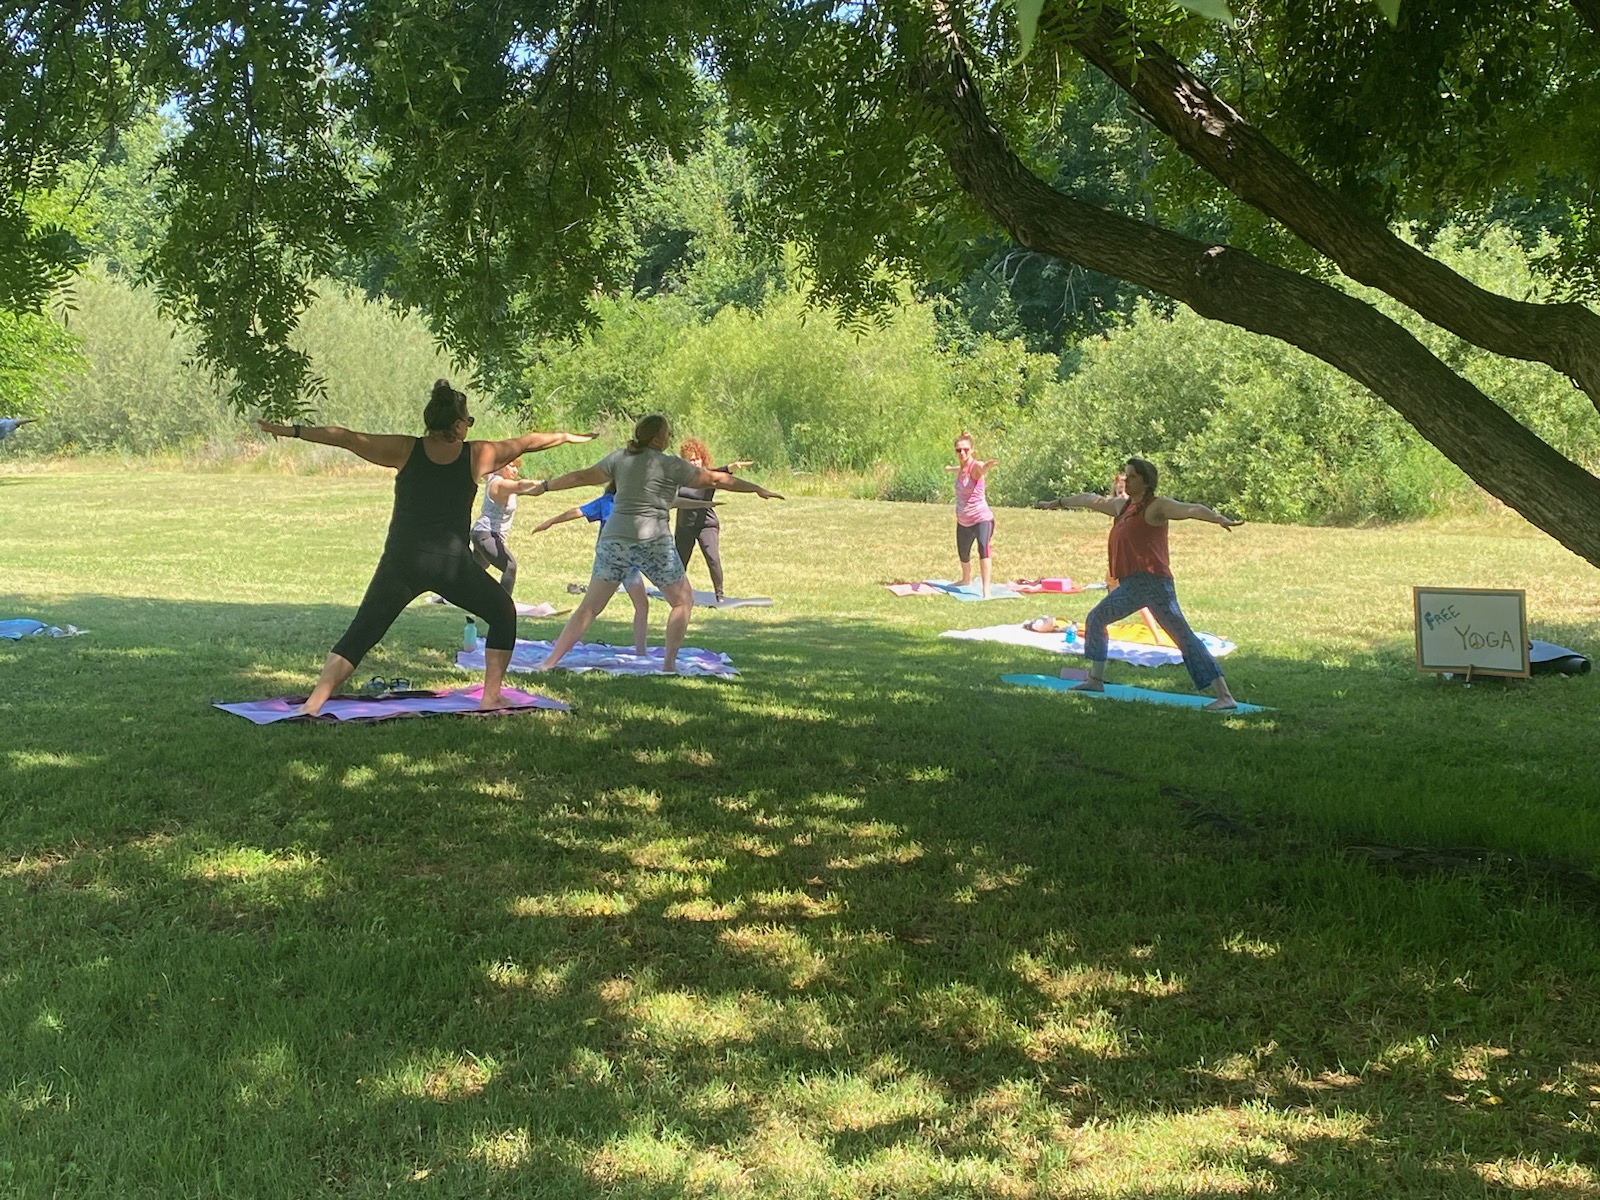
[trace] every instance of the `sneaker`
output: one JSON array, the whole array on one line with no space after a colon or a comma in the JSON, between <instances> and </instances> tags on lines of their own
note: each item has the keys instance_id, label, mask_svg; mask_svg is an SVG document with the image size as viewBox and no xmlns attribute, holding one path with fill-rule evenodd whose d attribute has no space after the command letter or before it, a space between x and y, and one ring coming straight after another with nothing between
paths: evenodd
<instances>
[{"instance_id":1,"label":"sneaker","mask_svg":"<svg viewBox=\"0 0 1600 1200\"><path fill-rule=\"evenodd\" d=\"M569 583L566 589L568 594L581 595L586 593L586 585L580 584Z\"/></svg>"}]
</instances>

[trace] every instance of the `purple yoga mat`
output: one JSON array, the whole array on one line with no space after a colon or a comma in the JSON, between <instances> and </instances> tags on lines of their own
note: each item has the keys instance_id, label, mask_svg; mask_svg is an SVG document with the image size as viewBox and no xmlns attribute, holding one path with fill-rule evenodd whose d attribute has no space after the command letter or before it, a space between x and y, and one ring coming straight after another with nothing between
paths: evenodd
<instances>
[{"instance_id":1,"label":"purple yoga mat","mask_svg":"<svg viewBox=\"0 0 1600 1200\"><path fill-rule=\"evenodd\" d=\"M561 660L558 669L576 672L593 671L617 675L657 675L661 673L665 652L661 646L649 647L645 656L634 655L631 647L618 647L600 643L578 642ZM687 646L680 648L676 662L677 674L684 675L733 677L739 674L726 654ZM532 672L553 647L550 641L532 641L517 639L508 670L515 672ZM457 666L466 670L482 671L485 665L484 651L485 639L480 638L474 652L459 651L456 658Z\"/></svg>"},{"instance_id":2,"label":"purple yoga mat","mask_svg":"<svg viewBox=\"0 0 1600 1200\"><path fill-rule=\"evenodd\" d=\"M447 714L493 716L533 710L569 711L568 704L539 695L508 688L502 688L503 707L481 711L477 706L483 690L481 685L470 688L446 691L411 691L375 698L346 695L330 697L316 718L308 718L295 712L304 701L304 697L282 697L255 702L229 703L214 702L214 707L242 717L257 725L286 721L347 722L375 722L389 719Z\"/></svg>"}]
</instances>

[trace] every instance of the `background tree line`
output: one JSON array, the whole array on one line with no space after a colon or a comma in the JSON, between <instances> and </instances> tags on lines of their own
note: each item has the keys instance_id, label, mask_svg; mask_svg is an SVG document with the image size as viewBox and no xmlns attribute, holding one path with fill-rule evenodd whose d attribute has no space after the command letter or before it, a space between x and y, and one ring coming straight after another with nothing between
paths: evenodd
<instances>
[{"instance_id":1,"label":"background tree line","mask_svg":"<svg viewBox=\"0 0 1600 1200\"><path fill-rule=\"evenodd\" d=\"M646 162L626 226L633 270L627 288L591 301L593 326L578 339L548 338L527 345L519 375L497 381L504 420L571 427L620 426L642 411L662 408L724 455L825 478L818 486L884 499L944 499L951 437L966 428L1005 463L991 483L998 501L1021 505L1061 491L1100 486L1128 453L1158 458L1185 493L1259 521L1339 522L1418 517L1470 500L1472 484L1391 411L1340 373L1283 343L1203 320L1135 288L990 239L974 239L963 275L944 290L900 288L883 320L842 323L815 294L797 253L764 242L750 231L760 187L737 125L725 120L691 155ZM154 198L170 120L152 114L113 161L82 165L67 179L83 199L72 216L96 267L75 285L62 314L5 319L8 407L51 414L13 454L173 453L221 461L258 450L221 385L192 361L194 345L136 284L162 219ZM437 349L425 325L388 305L367 264L352 261L325 282L295 342L328 382L320 411L350 426L411 428L419 389L434 376L463 370ZM1590 466L1600 463L1600 428L1580 396L1550 372L1490 355L1412 320L1417 332L1565 453ZM1121 180L1117 202L1136 212L1156 185L1157 164L1128 110L1109 98L1075 111L1058 144L1065 173L1087 158L1094 178ZM1534 268L1550 251L1549 236L1517 215L1434 234L1434 250L1464 274L1502 291L1535 296L1550 286Z\"/></svg>"},{"instance_id":2,"label":"background tree line","mask_svg":"<svg viewBox=\"0 0 1600 1200\"><path fill-rule=\"evenodd\" d=\"M1006 461L991 486L999 501L1021 504L1061 491L1101 485L1128 453L1158 458L1185 493L1261 521L1344 522L1428 515L1474 497L1470 481L1360 385L1290 346L1198 318L1155 294L987 234L964 243L954 281L938 288L898 285L876 319L839 320L796 247L771 239L752 132L707 87L702 100L716 116L691 152L642 159L618 234L628 265L626 285L590 298L584 332L529 340L481 377L511 419L570 427L607 426L660 407L730 457L829 478L826 487L890 499L942 499L949 439L965 428ZM0 392L9 410L52 414L14 453L240 453L241 423L223 385L194 362L196 345L143 290L167 218L160 199L179 124L155 111L128 127L112 154L93 154L71 166L46 202L94 262L57 314L0 316ZM394 381L462 371L393 300L384 256L336 260L293 343L327 384L319 410L351 426L411 427L415 399ZM1064 107L1034 147L1057 186L1137 217L1182 205L1181 230L1206 237L1262 237L1261 230L1234 230L1235 215L1182 186L1182 171L1115 87L1084 72L1076 105ZM1569 458L1593 469L1600 460L1600 425L1581 396L1548 370L1507 360L1441 333L1390 300L1373 299ZM1467 225L1424 229L1436 256L1493 291L1545 299L1555 288L1543 267L1558 258L1558 207L1505 201Z\"/></svg>"}]
</instances>

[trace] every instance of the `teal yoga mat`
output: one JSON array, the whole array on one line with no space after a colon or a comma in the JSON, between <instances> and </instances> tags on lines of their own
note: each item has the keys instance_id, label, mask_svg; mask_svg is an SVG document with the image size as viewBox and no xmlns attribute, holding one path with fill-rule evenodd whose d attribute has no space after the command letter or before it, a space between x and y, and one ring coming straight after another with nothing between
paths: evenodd
<instances>
[{"instance_id":1,"label":"teal yoga mat","mask_svg":"<svg viewBox=\"0 0 1600 1200\"><path fill-rule=\"evenodd\" d=\"M1103 692L1082 692L1078 694L1087 699L1106 699L1161 704L1200 709L1213 700L1210 696L1187 693L1173 693L1107 683ZM1066 692L1075 690L1075 682L1051 676L1027 674L1010 674L1001 676L1002 683ZM1256 713L1270 710L1263 707L1239 702L1235 708L1227 711L1234 713Z\"/></svg>"}]
</instances>

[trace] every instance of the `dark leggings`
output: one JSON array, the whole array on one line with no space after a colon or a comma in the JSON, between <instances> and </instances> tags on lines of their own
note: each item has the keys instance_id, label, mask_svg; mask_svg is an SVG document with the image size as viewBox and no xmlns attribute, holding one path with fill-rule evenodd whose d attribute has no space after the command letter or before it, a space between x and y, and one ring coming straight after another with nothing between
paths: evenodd
<instances>
[{"instance_id":1,"label":"dark leggings","mask_svg":"<svg viewBox=\"0 0 1600 1200\"><path fill-rule=\"evenodd\" d=\"M994 527L994 520L986 520L970 526L956 524L956 540L959 561L963 563L969 562L973 545L976 541L980 559L987 559L991 558L990 545Z\"/></svg>"},{"instance_id":2,"label":"dark leggings","mask_svg":"<svg viewBox=\"0 0 1600 1200\"><path fill-rule=\"evenodd\" d=\"M493 531L473 529L470 536L473 559L483 568L493 567L501 572L500 584L508 595L513 595L517 572L517 563L507 547L503 534Z\"/></svg>"},{"instance_id":3,"label":"dark leggings","mask_svg":"<svg viewBox=\"0 0 1600 1200\"><path fill-rule=\"evenodd\" d=\"M421 593L432 591L487 623L486 648L509 651L515 646L516 612L510 595L473 561L464 544L456 552L426 552L382 557L352 622L332 650L355 666L378 643L404 608Z\"/></svg>"},{"instance_id":4,"label":"dark leggings","mask_svg":"<svg viewBox=\"0 0 1600 1200\"><path fill-rule=\"evenodd\" d=\"M715 526L697 527L680 524L675 533L675 543L679 558L687 569L697 543L703 554L715 595L721 597L723 593L724 579L719 546L720 527Z\"/></svg>"}]
</instances>

